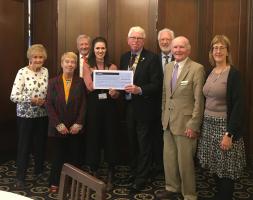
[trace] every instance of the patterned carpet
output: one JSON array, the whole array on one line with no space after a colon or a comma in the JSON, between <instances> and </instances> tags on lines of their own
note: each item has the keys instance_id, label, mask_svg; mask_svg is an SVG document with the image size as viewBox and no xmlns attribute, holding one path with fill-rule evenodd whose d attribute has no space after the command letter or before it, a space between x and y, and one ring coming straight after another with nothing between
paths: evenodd
<instances>
[{"instance_id":1,"label":"patterned carpet","mask_svg":"<svg viewBox=\"0 0 253 200\"><path fill-rule=\"evenodd\" d=\"M14 187L15 179L15 174L16 166L14 160L10 160L0 165L0 190L8 191L20 194L38 200L50 200L57 199L57 194L53 194L49 192L48 183L48 179L50 168L50 163L46 162L45 167L45 174L41 177L39 179L34 177L32 174L33 168L33 164L31 161L26 180L26 184L24 190L18 190ZM158 191L163 189L164 183L164 179L162 174L156 176L150 180L150 183L145 189L138 193L134 193L129 189L131 185L124 185L121 180L125 179L129 174L129 167L121 165L123 166L117 166L115 170L116 171L115 176L114 186L113 190L109 193L107 193L107 199L112 200L151 200L155 199L154 194ZM248 168L247 168L244 173L240 180L237 181L235 185L235 191L233 195L234 200L253 200L253 170ZM204 170L197 167L196 171L197 177L197 186L198 196L199 200L206 200L211 199L214 195L215 188L214 185L214 181L208 173L208 172ZM99 176L103 181L105 178L106 170L106 166L104 164L99 171ZM182 196L176 196L175 199L180 200L182 199Z\"/></svg>"}]
</instances>

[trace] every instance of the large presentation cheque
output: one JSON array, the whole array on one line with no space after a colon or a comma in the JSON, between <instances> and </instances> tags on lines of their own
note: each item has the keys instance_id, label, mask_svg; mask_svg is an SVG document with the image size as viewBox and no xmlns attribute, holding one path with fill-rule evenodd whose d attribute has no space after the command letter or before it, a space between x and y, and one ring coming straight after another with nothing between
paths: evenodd
<instances>
[{"instance_id":1,"label":"large presentation cheque","mask_svg":"<svg viewBox=\"0 0 253 200\"><path fill-rule=\"evenodd\" d=\"M94 70L93 73L93 88L96 89L110 89L124 90L124 89L126 85L133 84L133 71L119 70Z\"/></svg>"}]
</instances>

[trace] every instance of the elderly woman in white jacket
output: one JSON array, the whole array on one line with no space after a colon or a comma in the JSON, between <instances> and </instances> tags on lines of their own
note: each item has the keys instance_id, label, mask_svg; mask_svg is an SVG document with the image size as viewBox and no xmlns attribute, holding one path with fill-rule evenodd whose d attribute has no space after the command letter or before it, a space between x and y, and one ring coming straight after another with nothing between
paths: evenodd
<instances>
[{"instance_id":1,"label":"elderly woman in white jacket","mask_svg":"<svg viewBox=\"0 0 253 200\"><path fill-rule=\"evenodd\" d=\"M47 114L44 106L47 89L48 81L48 71L43 65L47 57L46 50L43 45L39 44L35 44L30 47L27 52L27 57L29 61L28 65L20 69L17 74L14 82L10 98L13 102L17 104L17 114L18 136L17 159L17 172L16 174L17 178L16 187L23 187L28 163L29 154L33 147L34 162L35 160L34 172L36 176L40 175L43 171L43 167L45 148L47 136L47 122L48 124Z\"/></svg>"}]
</instances>

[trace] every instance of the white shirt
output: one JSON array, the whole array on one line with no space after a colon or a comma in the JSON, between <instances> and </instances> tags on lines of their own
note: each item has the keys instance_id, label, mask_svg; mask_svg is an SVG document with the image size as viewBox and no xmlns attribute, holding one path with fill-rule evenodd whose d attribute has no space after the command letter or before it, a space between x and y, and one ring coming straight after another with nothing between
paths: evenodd
<instances>
[{"instance_id":1,"label":"white shirt","mask_svg":"<svg viewBox=\"0 0 253 200\"><path fill-rule=\"evenodd\" d=\"M162 59L162 64L163 70L164 72L166 59L165 57L168 56L168 63L170 63L172 59L172 53L171 52L168 54L164 54L163 52L161 53Z\"/></svg>"},{"instance_id":2,"label":"white shirt","mask_svg":"<svg viewBox=\"0 0 253 200\"><path fill-rule=\"evenodd\" d=\"M174 67L176 63L179 65L178 69L177 78L179 77L182 70L188 58L189 57L186 58L182 61L177 63L178 62L174 61ZM174 72L174 68L173 66L173 70L172 77Z\"/></svg>"},{"instance_id":3,"label":"white shirt","mask_svg":"<svg viewBox=\"0 0 253 200\"><path fill-rule=\"evenodd\" d=\"M35 72L31 70L27 66L20 69L17 74L14 82L10 98L13 102L17 103L17 116L20 117L29 118L33 118L47 116L46 109L43 107L31 105L31 99L35 97L36 97L44 99L46 98L48 83L48 71L47 69L43 67L37 72Z\"/></svg>"}]
</instances>

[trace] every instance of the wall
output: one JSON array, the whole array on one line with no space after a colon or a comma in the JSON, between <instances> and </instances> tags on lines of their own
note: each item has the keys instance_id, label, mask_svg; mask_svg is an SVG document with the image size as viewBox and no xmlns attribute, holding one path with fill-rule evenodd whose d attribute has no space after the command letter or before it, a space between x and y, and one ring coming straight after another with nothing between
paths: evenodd
<instances>
[{"instance_id":1,"label":"wall","mask_svg":"<svg viewBox=\"0 0 253 200\"><path fill-rule=\"evenodd\" d=\"M4 1L0 1L0 24L1 28L0 41L0 51L1 59L0 72L1 76L0 81L1 101L0 108L1 115L0 116L1 138L0 143L0 156L2 157L8 152L15 150L16 142L16 123L15 104L10 102L10 95L13 83L17 72L20 68L24 66L26 62L25 55L25 49L27 48L25 42L25 24L24 18L26 10L23 1L6 0Z\"/></svg>"}]
</instances>

